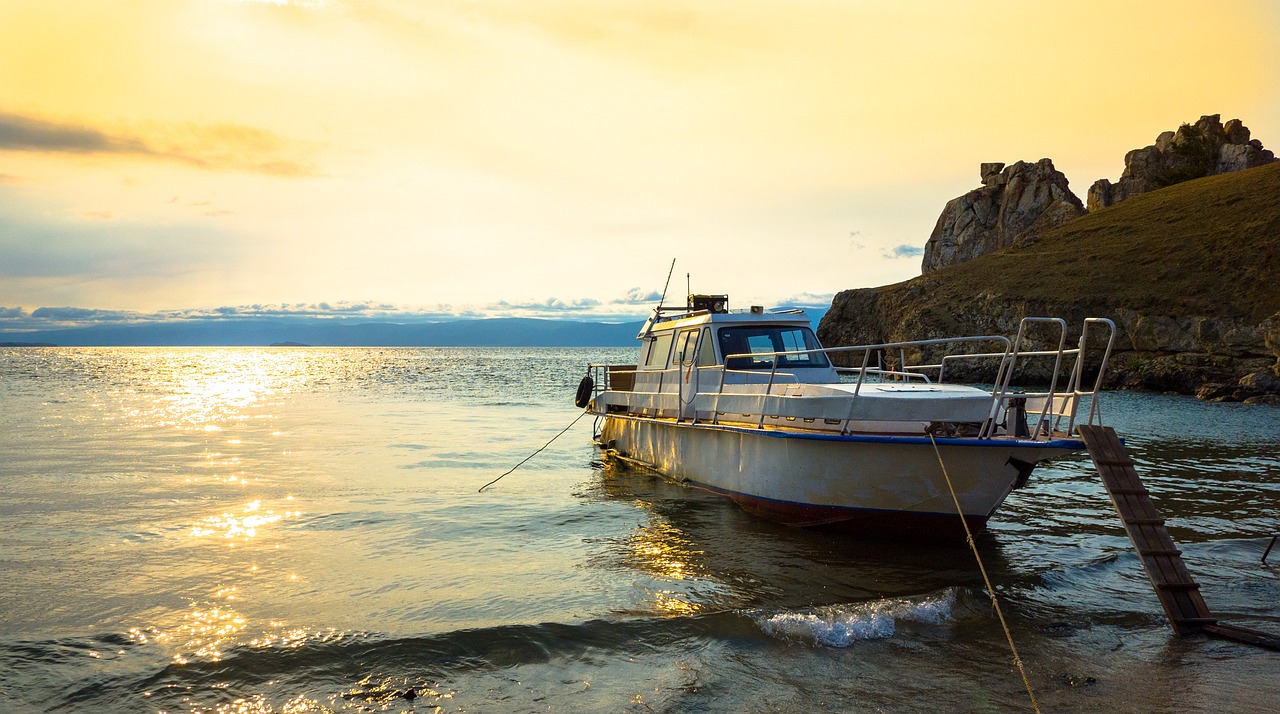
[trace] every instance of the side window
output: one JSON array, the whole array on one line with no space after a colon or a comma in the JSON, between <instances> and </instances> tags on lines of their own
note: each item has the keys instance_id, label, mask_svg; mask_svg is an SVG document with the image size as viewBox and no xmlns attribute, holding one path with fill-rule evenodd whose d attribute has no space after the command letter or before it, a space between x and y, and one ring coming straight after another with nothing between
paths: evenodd
<instances>
[{"instance_id":1,"label":"side window","mask_svg":"<svg viewBox=\"0 0 1280 714\"><path fill-rule=\"evenodd\" d=\"M698 366L713 366L717 364L713 341L710 328L703 329L702 337L697 356L697 362Z\"/></svg>"},{"instance_id":2,"label":"side window","mask_svg":"<svg viewBox=\"0 0 1280 714\"><path fill-rule=\"evenodd\" d=\"M686 330L680 334L676 350L677 362L681 365L687 365L691 363L694 357L694 349L698 332L697 330Z\"/></svg>"},{"instance_id":3,"label":"side window","mask_svg":"<svg viewBox=\"0 0 1280 714\"><path fill-rule=\"evenodd\" d=\"M649 367L665 368L668 364L668 360L671 350L672 341L674 336L672 332L665 332L657 335L656 339L651 342L645 365Z\"/></svg>"}]
</instances>

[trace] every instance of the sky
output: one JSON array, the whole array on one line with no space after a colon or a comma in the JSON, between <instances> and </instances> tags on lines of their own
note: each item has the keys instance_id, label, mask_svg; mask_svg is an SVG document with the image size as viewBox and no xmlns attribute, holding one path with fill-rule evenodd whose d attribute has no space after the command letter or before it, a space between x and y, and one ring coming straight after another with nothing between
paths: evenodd
<instances>
[{"instance_id":1,"label":"sky","mask_svg":"<svg viewBox=\"0 0 1280 714\"><path fill-rule=\"evenodd\" d=\"M919 275L922 249L946 201L979 186L978 164L1052 158L1081 199L1096 178L1118 179L1126 152L1206 113L1241 119L1268 148L1280 149L1280 9L1276 0L1117 2L806 0L546 0L314 0L309 2L214 0L0 0L0 328L146 318L279 313L413 317L539 316L594 320L636 319L654 306L675 260L667 302L679 304L685 292L728 293L732 306L825 305L840 290L894 283Z\"/></svg>"}]
</instances>

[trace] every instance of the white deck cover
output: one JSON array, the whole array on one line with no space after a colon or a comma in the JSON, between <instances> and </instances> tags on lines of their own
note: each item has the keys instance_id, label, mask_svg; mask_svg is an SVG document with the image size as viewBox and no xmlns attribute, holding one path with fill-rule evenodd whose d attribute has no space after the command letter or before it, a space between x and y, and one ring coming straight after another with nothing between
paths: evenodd
<instances>
[{"instance_id":1,"label":"white deck cover","mask_svg":"<svg viewBox=\"0 0 1280 714\"><path fill-rule=\"evenodd\" d=\"M802 397L852 397L852 403L845 401L843 406L851 411L840 416L857 420L874 421L916 420L950 422L982 422L988 417L992 402L991 394L983 389L961 385L898 382L894 383L864 383L859 390L856 384L797 385L787 389L787 395Z\"/></svg>"}]
</instances>

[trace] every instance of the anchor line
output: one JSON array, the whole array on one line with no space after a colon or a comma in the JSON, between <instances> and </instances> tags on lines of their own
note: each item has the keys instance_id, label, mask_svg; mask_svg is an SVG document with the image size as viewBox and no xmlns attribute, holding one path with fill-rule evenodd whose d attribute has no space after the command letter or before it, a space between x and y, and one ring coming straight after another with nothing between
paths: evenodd
<instances>
[{"instance_id":1,"label":"anchor line","mask_svg":"<svg viewBox=\"0 0 1280 714\"><path fill-rule=\"evenodd\" d=\"M568 425L543 445L503 474L479 488L477 492L482 492L487 488L516 470L539 453L551 445L555 440L568 431L580 420L590 412L584 410Z\"/></svg>"},{"instance_id":2,"label":"anchor line","mask_svg":"<svg viewBox=\"0 0 1280 714\"><path fill-rule=\"evenodd\" d=\"M1020 673L1032 704L1033 710L1038 714L1040 713L1037 701L1023 663L1019 655L1011 633L1000 608L998 600L966 520L953 485L951 481L933 434L929 432L929 437L950 492L966 536L966 540L977 562L997 617L1001 625L1013 656L1013 661Z\"/></svg>"}]
</instances>

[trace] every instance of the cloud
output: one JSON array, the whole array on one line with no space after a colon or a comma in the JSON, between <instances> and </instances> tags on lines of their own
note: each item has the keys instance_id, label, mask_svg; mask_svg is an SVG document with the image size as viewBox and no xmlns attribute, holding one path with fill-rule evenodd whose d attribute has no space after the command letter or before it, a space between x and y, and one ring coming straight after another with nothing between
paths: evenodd
<instances>
[{"instance_id":1,"label":"cloud","mask_svg":"<svg viewBox=\"0 0 1280 714\"><path fill-rule=\"evenodd\" d=\"M29 312L21 307L0 307L0 329L24 331L106 325L172 323L215 323L251 320L340 320L408 324L505 317L519 317L605 323L627 323L641 320L647 310L617 310L609 307L622 301L604 302L590 298L568 300L553 297L535 301L500 301L482 306L441 304L430 306L403 306L375 300L280 303L262 303L140 312L125 310L73 307L39 307Z\"/></svg>"},{"instance_id":2,"label":"cloud","mask_svg":"<svg viewBox=\"0 0 1280 714\"><path fill-rule=\"evenodd\" d=\"M652 290L646 291L638 287L633 287L626 291L625 297L612 301L616 304L624 304L641 305L656 304L662 297L660 292Z\"/></svg>"},{"instance_id":3,"label":"cloud","mask_svg":"<svg viewBox=\"0 0 1280 714\"><path fill-rule=\"evenodd\" d=\"M487 309L503 314L509 314L513 315L532 312L541 313L580 313L589 311L601 305L599 300L587 298L566 301L559 298L552 297L541 301L519 302L500 301L488 305Z\"/></svg>"},{"instance_id":4,"label":"cloud","mask_svg":"<svg viewBox=\"0 0 1280 714\"><path fill-rule=\"evenodd\" d=\"M804 308L826 308L831 305L834 295L833 293L812 293L804 292L785 297L778 300L777 304L781 306Z\"/></svg>"},{"instance_id":5,"label":"cloud","mask_svg":"<svg viewBox=\"0 0 1280 714\"><path fill-rule=\"evenodd\" d=\"M81 153L118 153L141 154L151 153L146 144L135 138L116 137L95 129L78 125L57 123L9 113L0 113L0 149L10 150Z\"/></svg>"},{"instance_id":6,"label":"cloud","mask_svg":"<svg viewBox=\"0 0 1280 714\"><path fill-rule=\"evenodd\" d=\"M35 319L61 323L76 323L91 322L95 323L110 322L133 321L138 320L141 316L137 313L128 311L95 309L71 307L41 307L32 311L31 317Z\"/></svg>"},{"instance_id":7,"label":"cloud","mask_svg":"<svg viewBox=\"0 0 1280 714\"><path fill-rule=\"evenodd\" d=\"M179 162L199 169L256 173L278 176L314 176L318 172L305 156L313 152L304 143L290 140L263 129L227 123L214 125L149 123L132 132L114 132L72 123L51 121L18 114L0 112L0 151L24 151L48 153L93 154L113 154Z\"/></svg>"},{"instance_id":8,"label":"cloud","mask_svg":"<svg viewBox=\"0 0 1280 714\"><path fill-rule=\"evenodd\" d=\"M921 257L925 251L923 247L906 244L901 244L890 249L882 251L883 257L891 259Z\"/></svg>"}]
</instances>

